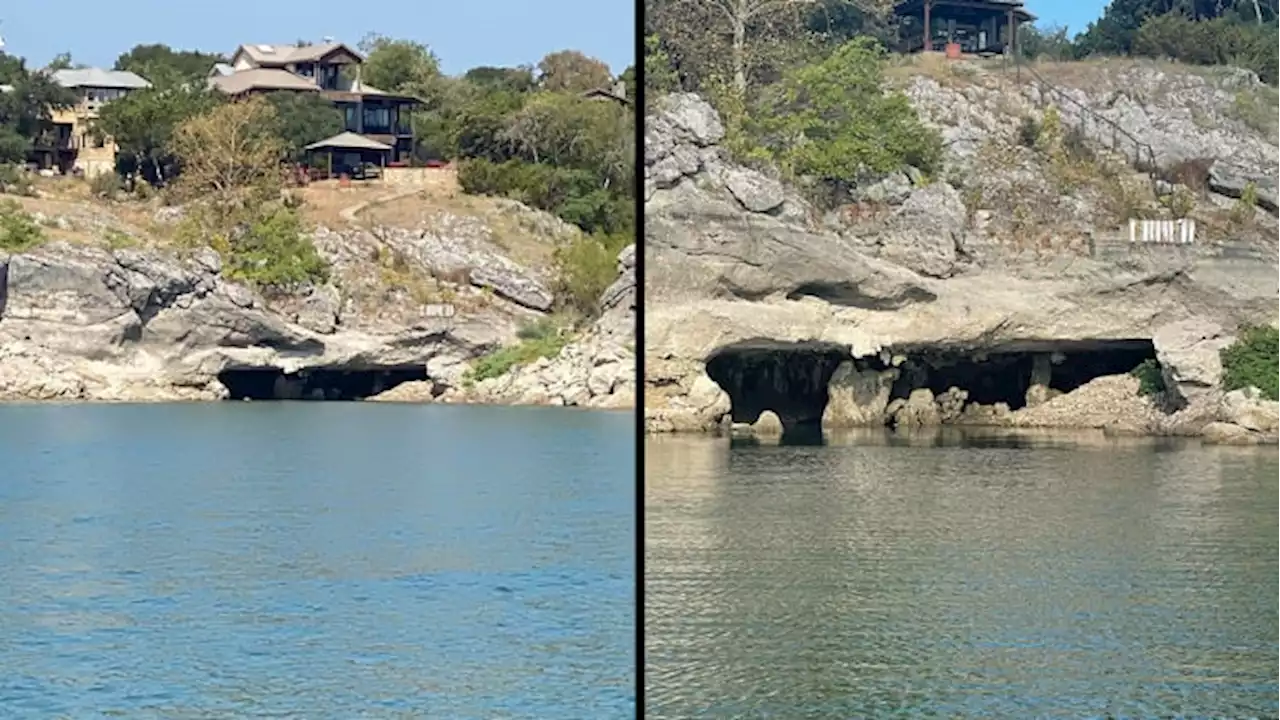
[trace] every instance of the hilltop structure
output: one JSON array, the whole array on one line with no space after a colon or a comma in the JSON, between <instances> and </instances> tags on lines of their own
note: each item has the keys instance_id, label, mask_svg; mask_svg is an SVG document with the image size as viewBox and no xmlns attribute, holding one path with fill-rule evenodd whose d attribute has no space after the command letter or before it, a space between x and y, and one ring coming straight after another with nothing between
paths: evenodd
<instances>
[{"instance_id":1,"label":"hilltop structure","mask_svg":"<svg viewBox=\"0 0 1280 720\"><path fill-rule=\"evenodd\" d=\"M53 168L65 173L80 172L88 177L115 172L117 148L112 138L98 136L93 127L103 106L134 91L150 87L151 83L135 73L95 68L58 69L52 75L59 84L75 92L78 100L71 107L54 109L51 114L52 129L36 143L31 152L31 159L43 168Z\"/></svg>"},{"instance_id":2,"label":"hilltop structure","mask_svg":"<svg viewBox=\"0 0 1280 720\"><path fill-rule=\"evenodd\" d=\"M950 49L954 52L973 54L998 54L1015 51L1018 25L1035 21L1035 17L1025 9L1023 0L905 0L894 7L895 16L902 22L899 49L902 53Z\"/></svg>"},{"instance_id":3,"label":"hilltop structure","mask_svg":"<svg viewBox=\"0 0 1280 720\"><path fill-rule=\"evenodd\" d=\"M420 102L417 98L387 92L364 83L361 78L362 55L345 44L327 40L315 45L286 45L248 44L239 46L227 63L216 64L209 72L209 85L218 91L237 97L283 91L319 93L342 111L345 123L344 133L321 142L325 148L335 150L334 168L356 167L368 161L370 152L378 153L380 163L392 165L406 163L412 155L415 143L411 112ZM361 138L347 148L341 144L344 138L350 140L352 134Z\"/></svg>"}]
</instances>

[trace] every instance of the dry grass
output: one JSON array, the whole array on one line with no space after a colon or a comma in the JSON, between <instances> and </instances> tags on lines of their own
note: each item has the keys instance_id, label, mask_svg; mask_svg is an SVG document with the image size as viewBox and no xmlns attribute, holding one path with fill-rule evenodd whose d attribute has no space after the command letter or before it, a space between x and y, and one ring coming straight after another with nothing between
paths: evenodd
<instances>
[{"instance_id":1,"label":"dry grass","mask_svg":"<svg viewBox=\"0 0 1280 720\"><path fill-rule=\"evenodd\" d=\"M450 216L478 218L489 230L489 239L514 261L528 267L545 268L553 264L556 244L543 230L533 226L530 216L512 208L509 202L486 197L466 195L460 191L449 194L426 191L373 205L359 215L361 225L411 228L439 226Z\"/></svg>"}]
</instances>

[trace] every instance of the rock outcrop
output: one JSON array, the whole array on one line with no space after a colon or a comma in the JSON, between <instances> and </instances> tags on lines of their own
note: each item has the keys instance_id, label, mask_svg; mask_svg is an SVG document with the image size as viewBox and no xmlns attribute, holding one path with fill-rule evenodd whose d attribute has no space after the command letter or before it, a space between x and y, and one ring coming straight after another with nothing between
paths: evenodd
<instances>
[{"instance_id":1,"label":"rock outcrop","mask_svg":"<svg viewBox=\"0 0 1280 720\"><path fill-rule=\"evenodd\" d=\"M1276 322L1277 276L1274 218L1261 213L1232 240L1257 250L1243 257L1226 257L1215 241L1188 246L1127 246L1118 257L1095 252L1092 237L1121 232L1117 221L1103 222L1102 199L1086 194L1053 198L1055 209L1044 217L1019 218L1022 230L996 206L983 209L978 191L948 179L958 177L1014 192L1037 182L1050 186L1047 169L1015 149L1001 166L982 166L979 150L997 142L1015 144L1020 114L997 110L1002 91L986 87L955 88L921 77L907 91L924 116L946 124L948 178L929 181L905 172L854 190L846 207L823 213L775 178L737 165L721 146L723 127L711 106L693 94L667 95L645 123L645 416L650 433L724 429L737 420L731 396L706 373L713 354L739 343L820 344L842 348L848 358L830 377L822 425L969 423L1035 427L1091 427L1126 433L1200 433L1209 422L1229 422L1216 352L1232 339L1224 327ZM1200 139L1181 139L1182 126L1161 121L1156 101L1126 107L1121 88L1111 90L1115 108L1084 89L1076 95L1120 121L1144 113L1134 130L1154 132L1168 161L1210 151ZM1219 160L1249 178L1275 174L1276 140L1251 135L1235 120L1225 132L1234 138ZM1170 390L1168 399L1139 395L1139 380L1128 374L1144 357L1161 361ZM945 385L949 372L992 387ZM1003 99L1035 107L1023 91ZM992 358L1009 372L980 370ZM1048 239L1028 244L1028 231ZM1036 372L1046 373L1043 386L1033 382ZM952 360L928 360L940 351Z\"/></svg>"},{"instance_id":2,"label":"rock outcrop","mask_svg":"<svg viewBox=\"0 0 1280 720\"><path fill-rule=\"evenodd\" d=\"M602 319L558 357L518 369L490 384L516 388L539 377L543 390L501 392L484 384L468 389L461 380L471 362L517 340L518 329L548 315L554 300L547 271L520 264L489 239L478 219L454 215L423 228L324 229L314 231L316 249L332 264L334 282L287 294L266 295L225 276L219 254L208 248L182 252L170 246L111 248L108 243L51 242L24 254L0 255L0 400L99 400L110 401L210 400L248 392L248 397L360 398L387 393L385 399L624 406L630 402L634 385L634 253L627 256L621 278L602 300L606 305ZM553 247L578 231L550 216L532 218L546 227L528 230ZM525 217L546 215L518 206L522 227L532 221Z\"/></svg>"}]
</instances>

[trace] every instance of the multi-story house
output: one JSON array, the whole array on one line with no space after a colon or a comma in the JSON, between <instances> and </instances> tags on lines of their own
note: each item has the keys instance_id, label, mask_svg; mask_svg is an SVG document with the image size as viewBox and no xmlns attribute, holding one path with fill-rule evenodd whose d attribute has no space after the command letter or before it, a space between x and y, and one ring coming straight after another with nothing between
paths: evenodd
<instances>
[{"instance_id":1,"label":"multi-story house","mask_svg":"<svg viewBox=\"0 0 1280 720\"><path fill-rule=\"evenodd\" d=\"M117 147L109 137L100 137L93 129L101 108L108 103L136 90L150 87L150 83L135 73L94 68L59 69L51 74L57 83L75 92L77 100L73 106L51 111L52 130L33 147L33 154L42 166L52 166L65 173L78 170L88 177L115 171Z\"/></svg>"},{"instance_id":2,"label":"multi-story house","mask_svg":"<svg viewBox=\"0 0 1280 720\"><path fill-rule=\"evenodd\" d=\"M403 163L408 161L414 151L414 136L411 119L413 108L420 103L419 99L378 90L362 82L360 69L364 59L362 55L344 44L328 41L312 45L241 45L227 62L215 66L210 73L209 83L212 87L233 96L282 91L318 92L342 111L346 130L373 141L369 146L388 146L386 163Z\"/></svg>"}]
</instances>

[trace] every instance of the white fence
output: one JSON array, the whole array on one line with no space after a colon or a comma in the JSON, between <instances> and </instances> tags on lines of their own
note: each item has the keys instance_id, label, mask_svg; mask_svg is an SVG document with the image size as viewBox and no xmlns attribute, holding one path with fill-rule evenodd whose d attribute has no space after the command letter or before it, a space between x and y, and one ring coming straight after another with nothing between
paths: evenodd
<instances>
[{"instance_id":1,"label":"white fence","mask_svg":"<svg viewBox=\"0 0 1280 720\"><path fill-rule=\"evenodd\" d=\"M1196 225L1194 219L1164 220L1142 220L1130 219L1129 224L1129 243L1192 244L1195 240Z\"/></svg>"}]
</instances>

